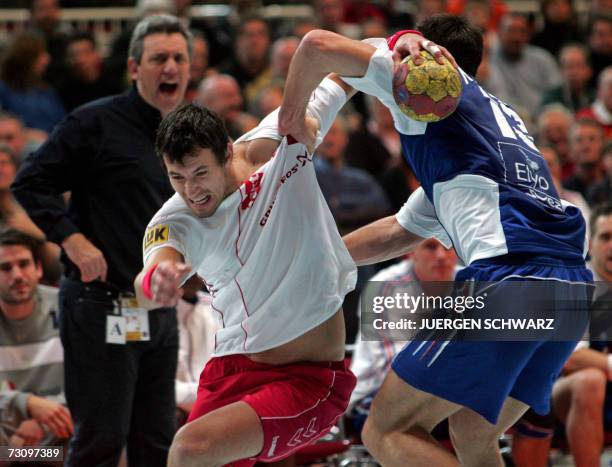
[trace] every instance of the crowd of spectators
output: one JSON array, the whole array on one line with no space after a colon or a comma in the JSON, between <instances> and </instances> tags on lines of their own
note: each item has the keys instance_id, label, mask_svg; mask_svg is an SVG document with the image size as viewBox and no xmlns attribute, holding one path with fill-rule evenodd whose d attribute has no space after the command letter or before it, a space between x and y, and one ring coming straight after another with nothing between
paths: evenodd
<instances>
[{"instance_id":1,"label":"crowd of spectators","mask_svg":"<svg viewBox=\"0 0 612 467\"><path fill-rule=\"evenodd\" d=\"M542 0L539 14L525 15L514 11L501 0L414 0L412 12L396 11L394 2L311 0L312 17L270 22L253 11L213 21L189 16L191 0L138 0L133 23L117 36L105 57L91 32L75 30L60 20L61 0L31 0L29 28L0 44L0 226L21 230L42 243L39 255L45 284L56 285L61 272L59 245L49 242L8 190L22 161L43 144L70 112L106 96L117 94L134 87L127 66L129 44L136 22L152 14L165 13L176 15L193 36L189 80L184 100L197 102L219 113L234 139L257 125L260 119L280 105L289 64L301 38L311 29L324 28L355 38L389 35L400 29L411 28L430 15L445 12L464 15L483 28L486 54L476 77L485 89L511 105L523 118L547 162L560 196L579 207L587 220L595 205L612 201L612 7L609 1L592 0L585 15L578 15L572 0ZM402 148L389 111L374 98L360 95L342 111L320 148L316 169L323 192L343 234L399 209L418 184L402 154ZM187 389L198 381L192 355L179 361L179 371L186 384L177 384L178 408L187 411L191 402ZM349 297L345 309L350 329L346 341L353 342L356 332L357 298ZM179 321L206 321L185 304L179 311ZM359 271L361 285L377 271L372 268ZM181 328L181 346L195 336ZM189 348L209 349L208 343L189 343ZM13 436L26 432L16 425ZM65 193L62 199L69 204L70 194ZM29 416L24 408L21 418Z\"/></svg>"}]
</instances>

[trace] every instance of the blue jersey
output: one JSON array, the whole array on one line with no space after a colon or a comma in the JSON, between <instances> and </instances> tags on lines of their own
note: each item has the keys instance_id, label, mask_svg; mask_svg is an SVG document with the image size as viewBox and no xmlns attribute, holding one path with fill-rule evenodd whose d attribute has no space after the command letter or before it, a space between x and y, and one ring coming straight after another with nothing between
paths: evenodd
<instances>
[{"instance_id":1,"label":"blue jersey","mask_svg":"<svg viewBox=\"0 0 612 467\"><path fill-rule=\"evenodd\" d=\"M440 122L424 123L411 120L400 111L394 101L391 88L393 63L385 43L373 43L378 49L372 58L366 77L346 80L349 84L365 92L376 95L391 111L409 163L422 186L424 193L443 234L431 235L450 240L465 264L481 259L510 254L544 255L564 259L582 261L584 256L586 225L579 210L560 199L545 161L539 152L520 117L507 105L481 88L475 80L460 70L463 84L463 93L458 107L454 113ZM411 229L411 223L424 221L421 215L402 225L420 235L428 233L421 229Z\"/></svg>"}]
</instances>

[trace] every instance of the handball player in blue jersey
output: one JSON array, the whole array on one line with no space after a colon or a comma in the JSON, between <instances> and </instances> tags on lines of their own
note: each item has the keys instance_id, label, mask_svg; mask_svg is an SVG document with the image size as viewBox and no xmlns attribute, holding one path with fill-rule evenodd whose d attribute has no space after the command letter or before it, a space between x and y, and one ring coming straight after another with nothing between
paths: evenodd
<instances>
[{"instance_id":1,"label":"handball player in blue jersey","mask_svg":"<svg viewBox=\"0 0 612 467\"><path fill-rule=\"evenodd\" d=\"M490 467L503 465L498 448L498 437L530 407L541 414L548 411L552 384L586 325L586 303L591 274L585 267L585 223L578 209L559 199L546 164L519 116L510 107L484 90L474 79L482 54L482 33L463 18L442 14L423 21L418 31L401 32L388 39L369 39L361 42L361 55L344 53L355 42L327 31L313 31L304 38L291 64L279 124L281 131L312 147L315 136L304 125L304 112L311 92L324 76L350 60L354 74L341 77L354 88L375 96L390 109L408 161L421 185L396 215L384 218L347 235L344 240L357 265L376 263L408 253L424 238L435 237L447 247L453 246L465 267L456 280L494 283L487 292L502 297L491 312L498 316L537 316L538 310L518 308L514 299L529 297L531 290L547 290L553 311L567 303L582 304L570 311L580 317L571 341L552 338L520 341L414 340L397 357L375 400L362 434L366 446L383 465L440 467L461 465ZM419 46L427 49L437 58L450 52L456 61L464 88L457 110L444 120L428 124L410 119L399 110L393 98L392 79L401 56L410 54L417 63ZM429 431L447 417L456 457L433 441ZM508 283L519 287L521 294L503 298ZM545 284L549 290L533 286Z\"/></svg>"}]
</instances>

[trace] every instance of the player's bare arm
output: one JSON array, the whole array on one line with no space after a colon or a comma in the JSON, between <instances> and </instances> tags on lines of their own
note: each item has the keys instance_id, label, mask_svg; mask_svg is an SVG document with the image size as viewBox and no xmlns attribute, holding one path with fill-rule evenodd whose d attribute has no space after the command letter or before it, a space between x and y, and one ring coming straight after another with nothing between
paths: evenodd
<instances>
[{"instance_id":1,"label":"player's bare arm","mask_svg":"<svg viewBox=\"0 0 612 467\"><path fill-rule=\"evenodd\" d=\"M388 216L365 226L343 237L346 246L353 259L358 266L378 263L401 256L412 251L424 238L417 235L403 228L398 222L395 216Z\"/></svg>"},{"instance_id":2,"label":"player's bare arm","mask_svg":"<svg viewBox=\"0 0 612 467\"><path fill-rule=\"evenodd\" d=\"M134 282L135 291L140 306L147 309L151 309L175 306L182 295L181 285L191 269L190 266L185 264L182 256L176 249L169 247L165 247L154 251L147 260L143 269L137 276Z\"/></svg>"},{"instance_id":3,"label":"player's bare arm","mask_svg":"<svg viewBox=\"0 0 612 467\"><path fill-rule=\"evenodd\" d=\"M608 375L609 371L608 355L596 350L589 348L582 348L572 353L563 368L564 373L571 373L588 368L596 368L601 370L604 374Z\"/></svg>"}]
</instances>

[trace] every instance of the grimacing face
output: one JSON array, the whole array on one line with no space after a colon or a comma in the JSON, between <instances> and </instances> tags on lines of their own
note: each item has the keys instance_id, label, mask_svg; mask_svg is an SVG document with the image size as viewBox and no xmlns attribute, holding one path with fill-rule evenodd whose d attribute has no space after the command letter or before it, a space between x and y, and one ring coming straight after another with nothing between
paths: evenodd
<instances>
[{"instance_id":1,"label":"grimacing face","mask_svg":"<svg viewBox=\"0 0 612 467\"><path fill-rule=\"evenodd\" d=\"M228 151L225 165L220 165L211 149L198 149L195 154L184 157L183 163L169 161L165 156L164 161L172 187L182 198L195 216L202 218L210 217L214 214L221 203L233 190L229 183L226 171L229 159L232 153L231 144L228 144Z\"/></svg>"},{"instance_id":2,"label":"grimacing face","mask_svg":"<svg viewBox=\"0 0 612 467\"><path fill-rule=\"evenodd\" d=\"M29 301L33 297L39 281L42 277L42 266L35 263L31 251L24 246L18 245L7 245L5 246L0 246L0 300L6 303L15 305Z\"/></svg>"},{"instance_id":3,"label":"grimacing face","mask_svg":"<svg viewBox=\"0 0 612 467\"><path fill-rule=\"evenodd\" d=\"M130 76L136 83L139 93L146 102L160 111L163 117L175 109L183 100L190 76L190 61L186 37L179 33L154 33L145 37L143 44L143 53L139 64L132 56L128 60L128 69Z\"/></svg>"}]
</instances>

